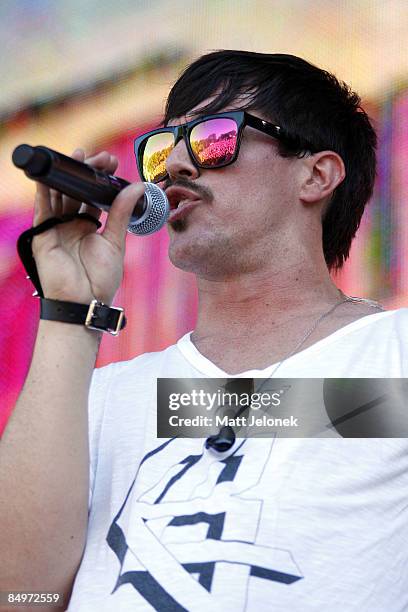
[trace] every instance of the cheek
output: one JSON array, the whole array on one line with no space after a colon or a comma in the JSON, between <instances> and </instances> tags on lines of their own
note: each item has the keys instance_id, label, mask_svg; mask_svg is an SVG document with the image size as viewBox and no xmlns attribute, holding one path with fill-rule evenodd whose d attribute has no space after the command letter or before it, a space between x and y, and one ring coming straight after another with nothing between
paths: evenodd
<instances>
[{"instance_id":1,"label":"cheek","mask_svg":"<svg viewBox=\"0 0 408 612\"><path fill-rule=\"evenodd\" d=\"M280 159L277 155L273 147L264 145L259 145L256 147L248 147L242 150L242 154L238 158L234 172L241 174L244 180L243 182L247 182L252 185L256 185L271 186L276 180L279 173Z\"/></svg>"},{"instance_id":2,"label":"cheek","mask_svg":"<svg viewBox=\"0 0 408 612\"><path fill-rule=\"evenodd\" d=\"M228 180L222 181L220 176L219 186L221 190L224 189L226 198L229 202L232 200L236 207L245 209L247 208L256 209L266 205L270 206L275 201L281 198L283 184L276 170L275 160L271 155L263 157L253 157L246 155L239 159L235 165L230 166L230 173ZM224 170L228 171L228 167Z\"/></svg>"},{"instance_id":3,"label":"cheek","mask_svg":"<svg viewBox=\"0 0 408 612\"><path fill-rule=\"evenodd\" d=\"M290 167L285 159L279 157L274 149L269 145L261 146L255 147L242 147L237 161L229 166L219 170L207 171L206 176L203 175L203 181L213 192L216 202L211 214L225 222L225 215L231 222L231 226L235 222L244 223L247 227L249 218L251 223L266 223L268 218L276 218L276 210L281 215L283 210L287 210L289 201L292 201L292 195L289 190L293 190L292 179L289 175Z\"/></svg>"},{"instance_id":4,"label":"cheek","mask_svg":"<svg viewBox=\"0 0 408 612\"><path fill-rule=\"evenodd\" d=\"M293 161L289 158L284 158L279 156L275 148L270 146L259 147L256 153L244 155L237 171L241 171L246 178L242 183L242 193L252 193L259 201L271 203L276 207L292 202L296 188L295 181Z\"/></svg>"}]
</instances>

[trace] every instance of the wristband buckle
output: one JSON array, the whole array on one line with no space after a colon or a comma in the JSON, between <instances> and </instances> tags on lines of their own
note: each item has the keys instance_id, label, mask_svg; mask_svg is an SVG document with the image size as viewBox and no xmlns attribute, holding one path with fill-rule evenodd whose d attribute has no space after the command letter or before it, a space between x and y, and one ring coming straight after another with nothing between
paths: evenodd
<instances>
[{"instance_id":1,"label":"wristband buckle","mask_svg":"<svg viewBox=\"0 0 408 612\"><path fill-rule=\"evenodd\" d=\"M112 335L117 336L121 329L122 324L124 317L124 309L120 307L107 307L111 310L114 310L119 312L118 320L115 329L111 329L99 327L92 325L92 319L96 316L95 309L96 307L107 306L103 303L95 299L91 301L85 321L85 326L89 329L99 331L106 331Z\"/></svg>"}]
</instances>

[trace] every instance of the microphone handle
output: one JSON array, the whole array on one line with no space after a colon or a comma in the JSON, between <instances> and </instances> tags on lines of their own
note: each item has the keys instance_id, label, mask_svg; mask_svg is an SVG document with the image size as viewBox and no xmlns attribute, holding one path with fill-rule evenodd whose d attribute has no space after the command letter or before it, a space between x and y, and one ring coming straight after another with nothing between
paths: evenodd
<instances>
[{"instance_id":1,"label":"microphone handle","mask_svg":"<svg viewBox=\"0 0 408 612\"><path fill-rule=\"evenodd\" d=\"M12 157L14 165L24 170L27 176L77 200L108 212L113 201L123 188L129 185L128 181L95 169L84 163L80 162L44 146L31 147L25 143L15 148ZM130 219L130 223L138 221L143 215L146 208L145 198L143 195L137 202Z\"/></svg>"}]
</instances>

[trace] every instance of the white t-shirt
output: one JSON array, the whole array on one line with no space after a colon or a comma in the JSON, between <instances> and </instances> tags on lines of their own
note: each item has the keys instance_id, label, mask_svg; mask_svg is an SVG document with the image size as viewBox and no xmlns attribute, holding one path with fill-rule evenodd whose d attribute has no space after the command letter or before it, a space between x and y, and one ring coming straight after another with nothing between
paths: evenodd
<instances>
[{"instance_id":1,"label":"white t-shirt","mask_svg":"<svg viewBox=\"0 0 408 612\"><path fill-rule=\"evenodd\" d=\"M220 454L204 447L204 439L156 439L156 378L161 377L229 377L196 350L188 334L168 349L95 370L89 404L92 498L86 547L68 609L73 612L101 612L145 610L207 612L238 612L242 610L289 612L402 612L408 610L408 440L404 438L366 439L238 439L230 451ZM286 360L276 373L276 377L340 377L368 378L408 377L408 308L365 316ZM263 370L244 371L241 376L267 378L277 364Z\"/></svg>"}]
</instances>

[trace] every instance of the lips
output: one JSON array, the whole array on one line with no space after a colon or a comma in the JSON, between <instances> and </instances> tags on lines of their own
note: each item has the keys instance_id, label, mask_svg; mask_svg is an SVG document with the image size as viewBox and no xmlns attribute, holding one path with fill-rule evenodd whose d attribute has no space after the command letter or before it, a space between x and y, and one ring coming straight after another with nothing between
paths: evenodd
<instances>
[{"instance_id":1,"label":"lips","mask_svg":"<svg viewBox=\"0 0 408 612\"><path fill-rule=\"evenodd\" d=\"M177 209L171 210L168 218L168 222L173 222L179 220L183 218L193 209L197 207L199 200L192 202L185 201L181 203Z\"/></svg>"},{"instance_id":2,"label":"lips","mask_svg":"<svg viewBox=\"0 0 408 612\"><path fill-rule=\"evenodd\" d=\"M170 187L165 191L170 205L170 214L168 218L169 222L175 221L182 218L187 214L201 202L201 198L193 191L183 187L173 186L175 187Z\"/></svg>"}]
</instances>

